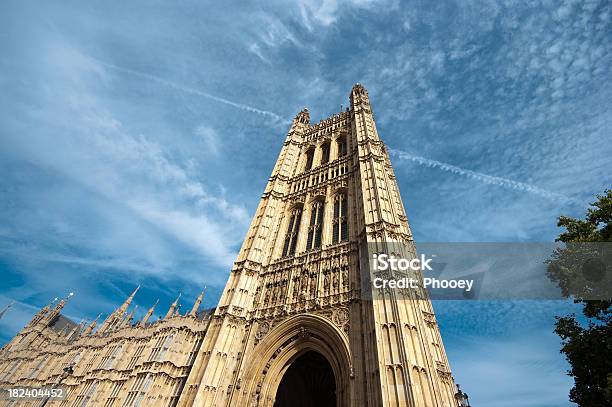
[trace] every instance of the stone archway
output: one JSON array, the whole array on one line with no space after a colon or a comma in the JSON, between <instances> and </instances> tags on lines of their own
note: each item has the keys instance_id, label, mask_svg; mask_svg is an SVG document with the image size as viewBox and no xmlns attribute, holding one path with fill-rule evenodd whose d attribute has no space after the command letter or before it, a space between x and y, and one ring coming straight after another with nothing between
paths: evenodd
<instances>
[{"instance_id":1,"label":"stone archway","mask_svg":"<svg viewBox=\"0 0 612 407\"><path fill-rule=\"evenodd\" d=\"M275 398L274 407L336 407L336 382L333 370L331 366L325 357L316 351L307 351L292 362L285 372L278 387Z\"/></svg>"},{"instance_id":2,"label":"stone archway","mask_svg":"<svg viewBox=\"0 0 612 407\"><path fill-rule=\"evenodd\" d=\"M255 348L251 358L246 364L244 374L241 380L244 387L239 396L234 401L238 405L265 407L283 407L287 404L275 405L277 395L283 398L283 379L300 381L309 380L308 377L295 377L294 369L309 367L328 372L330 376L325 385L333 388L335 399L330 406L345 407L351 405L350 401L352 373L351 359L347 337L329 320L313 313L290 317L271 329ZM303 407L292 402L291 406ZM288 399L284 398L278 401L283 403ZM302 384L310 386L307 382Z\"/></svg>"}]
</instances>

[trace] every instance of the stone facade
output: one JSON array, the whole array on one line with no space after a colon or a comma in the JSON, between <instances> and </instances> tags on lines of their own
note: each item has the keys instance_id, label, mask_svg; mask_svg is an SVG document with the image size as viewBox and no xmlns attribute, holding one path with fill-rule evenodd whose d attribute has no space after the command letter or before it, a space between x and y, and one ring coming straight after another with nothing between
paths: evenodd
<instances>
[{"instance_id":1,"label":"stone facade","mask_svg":"<svg viewBox=\"0 0 612 407\"><path fill-rule=\"evenodd\" d=\"M37 317L1 352L0 385L16 382L33 385L56 382L64 366L75 362L76 370L63 381L71 389L69 398L54 405L81 406L141 405L178 406L406 406L456 406L456 390L429 297L425 290L398 291L372 289L369 270L362 261L372 249L387 251L392 244L394 252L408 258L416 256L413 240L387 150L378 135L367 91L357 83L350 93L350 107L312 126L307 108L301 111L293 121L217 308L210 315L177 315L173 309L165 319L152 323L130 323L125 304L97 332L78 326L71 335L49 326L49 317ZM171 337L163 356L154 353L164 344ZM59 307L44 311L50 315Z\"/></svg>"},{"instance_id":2,"label":"stone facade","mask_svg":"<svg viewBox=\"0 0 612 407\"><path fill-rule=\"evenodd\" d=\"M152 405L169 406L176 405L187 377L199 350L210 319L210 313L198 311L202 298L202 294L196 301L192 310L186 316L178 313L178 297L163 318L151 323L147 322L155 310L152 306L141 321L133 321L133 312L127 312L135 292L97 328L97 320L88 325L74 323L60 314L68 299L46 306L0 351L0 388L15 386L33 387L54 386L59 382L65 368L72 367L72 374L62 379L62 386L66 391L67 397L63 400L48 400L47 406L93 406ZM26 401L4 401L4 405L27 406L40 406L43 400Z\"/></svg>"}]
</instances>

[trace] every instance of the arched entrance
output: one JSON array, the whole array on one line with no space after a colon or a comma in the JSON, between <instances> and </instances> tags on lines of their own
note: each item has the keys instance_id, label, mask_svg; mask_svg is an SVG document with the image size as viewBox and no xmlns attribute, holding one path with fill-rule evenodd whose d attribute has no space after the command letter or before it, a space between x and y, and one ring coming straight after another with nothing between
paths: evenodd
<instances>
[{"instance_id":1,"label":"arched entrance","mask_svg":"<svg viewBox=\"0 0 612 407\"><path fill-rule=\"evenodd\" d=\"M346 335L334 325L332 321L322 316L314 314L302 314L289 317L269 330L256 346L251 357L246 358L244 372L233 394L231 405L255 407L285 407L330 406L347 407L351 406L351 390L352 369L350 352ZM320 403L318 399L303 405L295 393L295 386L302 386L308 389L314 386L332 388L324 393L335 396L322 398L326 400L331 399L331 404ZM317 384L308 383L313 380L322 380L323 376L329 378ZM316 388L310 394L322 393L320 388ZM312 368L318 373L309 373Z\"/></svg>"},{"instance_id":2,"label":"arched entrance","mask_svg":"<svg viewBox=\"0 0 612 407\"><path fill-rule=\"evenodd\" d=\"M336 407L336 383L332 367L325 357L319 353L314 351L307 351L292 362L285 372L280 382L276 395L274 407Z\"/></svg>"}]
</instances>

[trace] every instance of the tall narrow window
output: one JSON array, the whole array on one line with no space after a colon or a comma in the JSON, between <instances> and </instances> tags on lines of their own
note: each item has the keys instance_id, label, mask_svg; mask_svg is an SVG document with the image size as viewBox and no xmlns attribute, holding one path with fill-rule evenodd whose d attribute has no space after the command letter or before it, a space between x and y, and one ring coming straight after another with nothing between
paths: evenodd
<instances>
[{"instance_id":1,"label":"tall narrow window","mask_svg":"<svg viewBox=\"0 0 612 407\"><path fill-rule=\"evenodd\" d=\"M174 337L174 335L169 335L164 342L164 343L157 357L158 362L159 361L163 361L163 359L168 350L169 349Z\"/></svg>"},{"instance_id":2,"label":"tall narrow window","mask_svg":"<svg viewBox=\"0 0 612 407\"><path fill-rule=\"evenodd\" d=\"M337 140L338 150L338 157L342 157L342 156L346 155L347 151L347 147L346 138L344 137L342 137Z\"/></svg>"},{"instance_id":3,"label":"tall narrow window","mask_svg":"<svg viewBox=\"0 0 612 407\"><path fill-rule=\"evenodd\" d=\"M311 149L306 152L306 160L305 171L307 171L311 169L313 164L314 155L314 151L315 150Z\"/></svg>"},{"instance_id":4,"label":"tall narrow window","mask_svg":"<svg viewBox=\"0 0 612 407\"><path fill-rule=\"evenodd\" d=\"M12 365L10 369L7 369L5 374L2 378L3 381L5 381L16 371L18 366L22 363L20 360L16 360Z\"/></svg>"},{"instance_id":5,"label":"tall narrow window","mask_svg":"<svg viewBox=\"0 0 612 407\"><path fill-rule=\"evenodd\" d=\"M348 220L347 211L348 207L346 194L340 193L335 196L334 203L333 233L333 242L336 243L342 241L346 241L348 238Z\"/></svg>"},{"instance_id":6,"label":"tall narrow window","mask_svg":"<svg viewBox=\"0 0 612 407\"><path fill-rule=\"evenodd\" d=\"M330 152L330 147L329 143L324 143L321 148L322 148L321 164L325 164L325 163L329 162Z\"/></svg>"},{"instance_id":7,"label":"tall narrow window","mask_svg":"<svg viewBox=\"0 0 612 407\"><path fill-rule=\"evenodd\" d=\"M154 377L152 373L142 373L137 375L136 379L123 404L124 407L139 407L147 392L150 386L153 381Z\"/></svg>"},{"instance_id":8,"label":"tall narrow window","mask_svg":"<svg viewBox=\"0 0 612 407\"><path fill-rule=\"evenodd\" d=\"M42 368L44 364L49 360L47 359L43 357L42 356L40 360L36 365L31 371L29 377L31 379L35 378L39 372Z\"/></svg>"},{"instance_id":9,"label":"tall narrow window","mask_svg":"<svg viewBox=\"0 0 612 407\"><path fill-rule=\"evenodd\" d=\"M104 405L104 407L112 407L117 399L120 391L122 388L125 382L115 382L112 390Z\"/></svg>"},{"instance_id":10,"label":"tall narrow window","mask_svg":"<svg viewBox=\"0 0 612 407\"><path fill-rule=\"evenodd\" d=\"M295 252L298 236L299 228L301 221L302 209L298 207L292 210L286 235L284 243L283 252L283 256L292 256Z\"/></svg>"},{"instance_id":11,"label":"tall narrow window","mask_svg":"<svg viewBox=\"0 0 612 407\"><path fill-rule=\"evenodd\" d=\"M173 335L166 336L159 336L156 341L149 357L148 361L162 361L173 339Z\"/></svg>"},{"instance_id":12,"label":"tall narrow window","mask_svg":"<svg viewBox=\"0 0 612 407\"><path fill-rule=\"evenodd\" d=\"M321 247L321 242L323 225L324 209L324 201L318 200L312 204L310 223L308 231L307 246L307 250L315 249Z\"/></svg>"},{"instance_id":13,"label":"tall narrow window","mask_svg":"<svg viewBox=\"0 0 612 407\"><path fill-rule=\"evenodd\" d=\"M127 369L133 369L143 353L144 349L145 349L145 345L139 345L132 357L131 357L127 367Z\"/></svg>"},{"instance_id":14,"label":"tall narrow window","mask_svg":"<svg viewBox=\"0 0 612 407\"><path fill-rule=\"evenodd\" d=\"M121 344L114 347L109 347L106 353L99 363L98 368L105 369L109 369L120 354L122 350L122 346Z\"/></svg>"},{"instance_id":15,"label":"tall narrow window","mask_svg":"<svg viewBox=\"0 0 612 407\"><path fill-rule=\"evenodd\" d=\"M83 388L81 394L79 394L72 405L74 407L86 407L91 400L96 391L98 384L97 380L92 380L94 381L87 382Z\"/></svg>"}]
</instances>

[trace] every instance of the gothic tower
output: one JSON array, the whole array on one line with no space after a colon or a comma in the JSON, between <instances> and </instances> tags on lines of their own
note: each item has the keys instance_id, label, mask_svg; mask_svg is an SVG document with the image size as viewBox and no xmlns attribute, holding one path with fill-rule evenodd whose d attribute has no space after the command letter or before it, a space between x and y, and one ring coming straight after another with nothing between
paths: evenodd
<instances>
[{"instance_id":1,"label":"gothic tower","mask_svg":"<svg viewBox=\"0 0 612 407\"><path fill-rule=\"evenodd\" d=\"M457 406L454 396L456 390L427 292L421 289L405 291L373 289L368 261L371 253L387 251L409 258L416 257L413 240L386 147L378 135L366 89L358 83L350 93L350 107L312 126L307 108L300 112L293 121L277 160L179 401L179 406L444 406Z\"/></svg>"}]
</instances>

